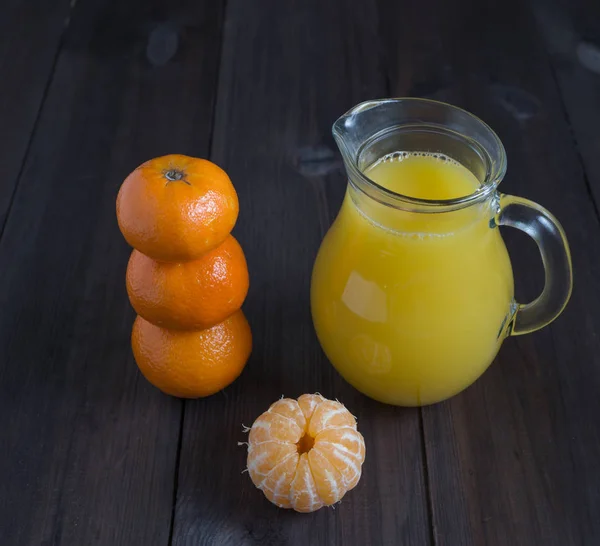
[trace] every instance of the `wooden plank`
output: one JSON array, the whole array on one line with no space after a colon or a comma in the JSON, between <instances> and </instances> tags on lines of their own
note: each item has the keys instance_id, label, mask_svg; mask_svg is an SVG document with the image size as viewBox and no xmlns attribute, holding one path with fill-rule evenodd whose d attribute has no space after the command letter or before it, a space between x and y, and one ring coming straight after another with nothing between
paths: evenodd
<instances>
[{"instance_id":1,"label":"wooden plank","mask_svg":"<svg viewBox=\"0 0 600 546\"><path fill-rule=\"evenodd\" d=\"M166 546L169 540L182 403L155 390L139 374L131 356L129 338L133 317L123 283L129 251L117 228L114 206L118 188L125 175L145 159L171 152L207 155L217 77L222 8L218 2L85 0L76 7L0 246L0 396L3 427L0 445L0 523L3 544L35 546L136 544Z\"/></svg>"},{"instance_id":2,"label":"wooden plank","mask_svg":"<svg viewBox=\"0 0 600 546\"><path fill-rule=\"evenodd\" d=\"M254 352L242 376L221 394L186 404L173 544L219 544L378 544L430 544L418 412L374 404L343 382L323 356L314 334L309 307L309 285L312 266L321 238L340 204L346 186L330 131L332 121L360 100L388 94L377 42L377 13L372 2L308 1L285 3L233 0L229 1L212 158L228 171L240 195L240 218L235 231L247 255L251 279L250 293L244 308L253 329ZM307 391L342 400L358 418L359 427L367 442L367 455L362 481L335 509L323 509L311 515L301 515L272 506L241 471L245 468L245 450L236 443L245 440L241 423L248 425L282 394L294 398Z\"/></svg>"},{"instance_id":3,"label":"wooden plank","mask_svg":"<svg viewBox=\"0 0 600 546\"><path fill-rule=\"evenodd\" d=\"M600 301L600 256L589 249L597 247L600 230L547 59L527 8L518 2L413 3L382 19L382 29L390 61L393 95L419 94L455 103L479 115L497 131L507 148L509 169L501 190L531 198L550 208L562 222L570 239L576 275L575 288L569 307L558 321L538 333L506 341L495 363L476 384L451 401L423 409L429 482L432 498L434 534L436 545L572 545L600 543L600 476L598 465L600 458L600 342L598 336L600 314L594 302ZM522 302L536 295L542 284L540 265L533 244L507 234L515 269L518 297ZM382 14L392 3L381 1Z\"/></svg>"},{"instance_id":4,"label":"wooden plank","mask_svg":"<svg viewBox=\"0 0 600 546\"><path fill-rule=\"evenodd\" d=\"M21 168L48 82L51 76L62 33L66 26L70 8L69 0L4 0L2 4L2 15L0 19L0 92L0 137L0 237L5 223L6 213L10 205L19 172Z\"/></svg>"},{"instance_id":5,"label":"wooden plank","mask_svg":"<svg viewBox=\"0 0 600 546\"><path fill-rule=\"evenodd\" d=\"M600 4L596 2L571 3L555 0L551 2L531 2L538 27L551 57L551 63L562 97L567 118L572 127L574 140L584 167L584 172L589 190L595 199L597 216L600 215L600 139L598 132L600 122L600 108L598 100L600 96Z\"/></svg>"}]
</instances>

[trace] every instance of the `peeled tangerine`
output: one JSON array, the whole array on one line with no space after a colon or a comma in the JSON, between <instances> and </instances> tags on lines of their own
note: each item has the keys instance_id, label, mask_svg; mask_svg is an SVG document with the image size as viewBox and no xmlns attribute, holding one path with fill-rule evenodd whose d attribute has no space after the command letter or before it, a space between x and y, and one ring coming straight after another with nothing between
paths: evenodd
<instances>
[{"instance_id":1,"label":"peeled tangerine","mask_svg":"<svg viewBox=\"0 0 600 546\"><path fill-rule=\"evenodd\" d=\"M333 504L341 500L345 493L356 486L361 476L361 467L365 457L365 446L363 437L357 430L356 420L343 404L325 398L318 394L306 394L297 399L282 399L272 404L268 410L256 419L250 430L248 446L247 469L254 484L273 503L282 508L291 508L299 512L312 512L324 506Z\"/></svg>"}]
</instances>

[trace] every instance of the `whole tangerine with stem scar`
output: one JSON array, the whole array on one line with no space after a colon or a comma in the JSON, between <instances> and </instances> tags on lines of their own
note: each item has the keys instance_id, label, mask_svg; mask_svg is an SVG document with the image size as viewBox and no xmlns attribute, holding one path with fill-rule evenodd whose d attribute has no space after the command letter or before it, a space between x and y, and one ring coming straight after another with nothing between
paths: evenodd
<instances>
[{"instance_id":1,"label":"whole tangerine with stem scar","mask_svg":"<svg viewBox=\"0 0 600 546\"><path fill-rule=\"evenodd\" d=\"M343 404L337 401L329 400L318 394L305 394L296 399L283 398L271 405L269 409L257 418L249 430L247 470L254 485L263 492L269 501L282 508L293 509L298 512L311 512L339 502L346 493L357 485L360 478L366 450L363 436L358 432L356 420Z\"/></svg>"},{"instance_id":2,"label":"whole tangerine with stem scar","mask_svg":"<svg viewBox=\"0 0 600 546\"><path fill-rule=\"evenodd\" d=\"M223 169L208 160L176 154L151 159L139 166L125 179L118 193L116 206L118 223L123 236L131 246L152 259L164 262L184 262L198 259L211 250L219 246L227 237L236 223L239 210L238 196L228 176Z\"/></svg>"}]
</instances>

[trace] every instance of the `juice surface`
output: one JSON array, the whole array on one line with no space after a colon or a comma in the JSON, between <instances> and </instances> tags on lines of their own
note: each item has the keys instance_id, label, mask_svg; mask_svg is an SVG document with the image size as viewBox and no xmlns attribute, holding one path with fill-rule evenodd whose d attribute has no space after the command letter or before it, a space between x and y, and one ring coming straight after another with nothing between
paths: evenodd
<instances>
[{"instance_id":1,"label":"juice surface","mask_svg":"<svg viewBox=\"0 0 600 546\"><path fill-rule=\"evenodd\" d=\"M442 154L412 152L398 152L387 156L381 159L364 172L368 177L379 185L396 193L410 197L431 200L447 200L466 196L471 194L479 188L480 184L477 178L467 169L457 162Z\"/></svg>"},{"instance_id":2,"label":"juice surface","mask_svg":"<svg viewBox=\"0 0 600 546\"><path fill-rule=\"evenodd\" d=\"M315 328L326 354L338 371L356 388L371 397L386 403L409 406L430 404L450 397L474 382L493 360L503 339L512 312L513 280L510 262L498 228L490 227L491 210L489 200L457 211L441 213L410 213L382 206L350 186L339 214L324 240L313 269L311 300ZM376 163L364 173L379 185L401 194L424 199L450 199L471 194L480 187L477 178L463 166L444 156L398 152Z\"/></svg>"}]
</instances>

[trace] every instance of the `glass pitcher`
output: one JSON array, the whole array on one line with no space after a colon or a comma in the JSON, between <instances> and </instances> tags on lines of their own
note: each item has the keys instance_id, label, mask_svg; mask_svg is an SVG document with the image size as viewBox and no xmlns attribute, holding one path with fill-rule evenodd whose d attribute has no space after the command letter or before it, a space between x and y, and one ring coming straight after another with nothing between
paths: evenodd
<instances>
[{"instance_id":1,"label":"glass pitcher","mask_svg":"<svg viewBox=\"0 0 600 546\"><path fill-rule=\"evenodd\" d=\"M434 101L410 98L369 101L358 105L335 122L332 130L347 169L348 188L339 214L322 242L313 270L311 290L311 307L316 332L326 355L342 376L358 390L381 402L404 406L427 405L449 398L473 383L493 361L505 337L532 332L552 322L564 309L573 287L569 247L562 227L548 211L531 201L499 193L496 189L506 171L505 151L497 135L482 121L462 109ZM432 166L444 174L446 166L467 171L476 184L468 195L443 199L420 198L403 195L369 178L373 165L420 156L422 160L446 163ZM540 296L529 304L515 303L512 266L498 226L513 226L529 234L539 247L545 271L545 285Z\"/></svg>"}]
</instances>

